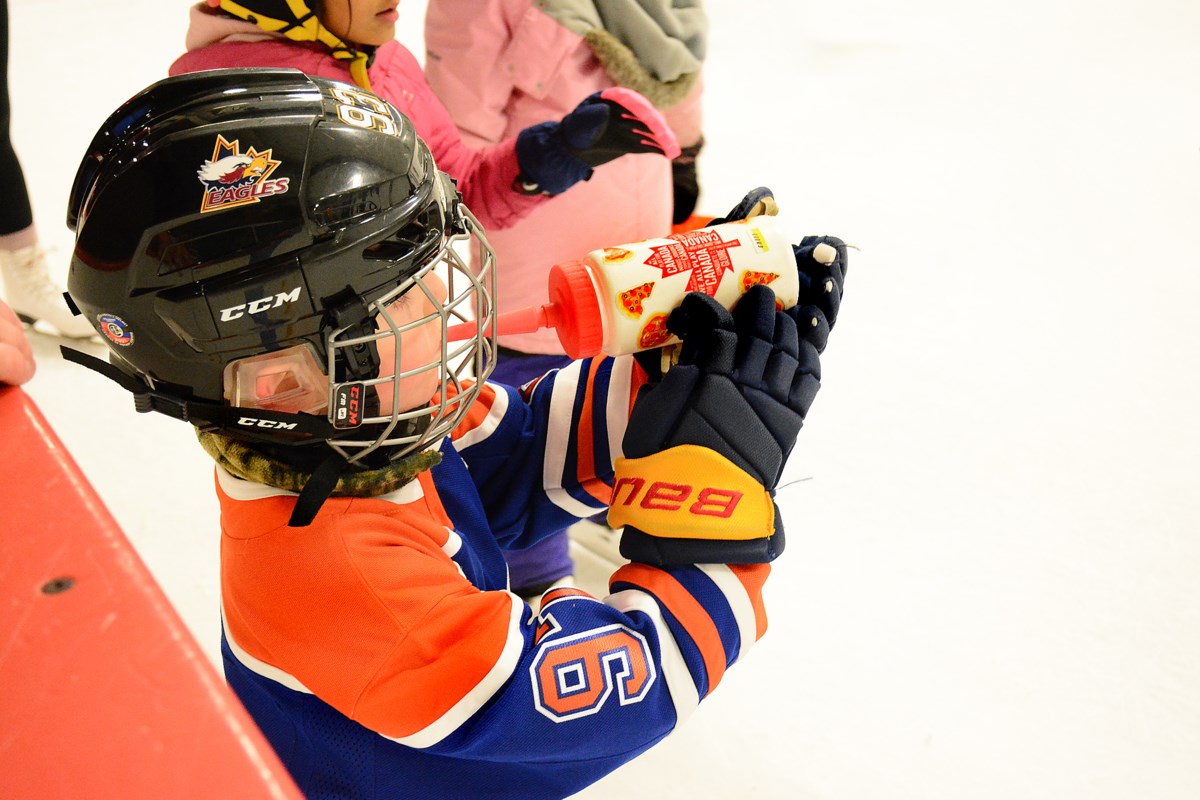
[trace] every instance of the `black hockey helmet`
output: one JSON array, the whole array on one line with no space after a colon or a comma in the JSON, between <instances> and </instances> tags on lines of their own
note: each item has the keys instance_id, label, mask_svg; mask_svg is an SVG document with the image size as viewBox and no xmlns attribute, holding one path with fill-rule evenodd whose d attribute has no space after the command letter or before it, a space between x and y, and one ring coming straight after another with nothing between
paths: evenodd
<instances>
[{"instance_id":1,"label":"black hockey helmet","mask_svg":"<svg viewBox=\"0 0 1200 800\"><path fill-rule=\"evenodd\" d=\"M479 390L494 361L492 253L477 223L406 118L392 106L359 88L286 70L214 70L158 81L123 105L100 128L79 168L69 203L68 224L77 234L67 287L71 299L109 345L111 365L69 350L66 357L100 370L135 393L138 410L164 413L238 438L283 444L325 442L350 463L381 447L393 458L432 444L454 428ZM436 355L418 365L402 359L403 333L422 328L442 332ZM475 318L478 335L464 342L448 342L448 325ZM423 317L404 321L394 311L402 298L420 297ZM405 397L406 381L422 375L434 378L425 397ZM453 245L467 251L473 238L484 257L473 273Z\"/></svg>"}]
</instances>

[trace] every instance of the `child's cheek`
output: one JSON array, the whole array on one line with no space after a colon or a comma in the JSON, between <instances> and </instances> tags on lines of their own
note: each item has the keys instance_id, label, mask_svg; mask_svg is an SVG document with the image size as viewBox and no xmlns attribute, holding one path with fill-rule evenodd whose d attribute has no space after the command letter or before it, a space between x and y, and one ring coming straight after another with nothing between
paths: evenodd
<instances>
[{"instance_id":1,"label":"child's cheek","mask_svg":"<svg viewBox=\"0 0 1200 800\"><path fill-rule=\"evenodd\" d=\"M401 334L401 373L429 364L438 358L440 347L440 329L436 320L417 329ZM406 411L426 404L438 388L440 381L440 369L435 367L414 375L402 378L397 383L400 398L399 411ZM381 362L380 377L393 374L394 348L391 340L385 340L378 345ZM383 414L389 413L392 400L392 384L382 384L377 387L380 400L380 409Z\"/></svg>"},{"instance_id":2,"label":"child's cheek","mask_svg":"<svg viewBox=\"0 0 1200 800\"><path fill-rule=\"evenodd\" d=\"M404 372L427 365L439 358L441 347L441 330L439 320L435 318L417 328L401 334L401 360L400 371ZM440 386L441 369L440 365L415 375L399 379L398 384L400 396L399 411L405 411L425 405ZM433 313L436 309L423 292L413 289L390 306L389 311L396 325L400 326ZM380 378L394 375L395 352L393 339L389 337L380 341L378 348L381 361ZM430 273L424 277L424 282L439 303L445 303L448 288L437 274ZM382 414L390 414L393 394L392 384L384 384L377 387ZM377 330L384 331L387 326L381 318Z\"/></svg>"}]
</instances>

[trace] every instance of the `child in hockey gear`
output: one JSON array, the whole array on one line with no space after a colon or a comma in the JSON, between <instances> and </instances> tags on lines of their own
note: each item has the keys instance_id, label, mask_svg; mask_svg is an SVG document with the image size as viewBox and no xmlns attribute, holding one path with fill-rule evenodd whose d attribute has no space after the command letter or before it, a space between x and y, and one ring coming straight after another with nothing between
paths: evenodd
<instances>
[{"instance_id":1,"label":"child in hockey gear","mask_svg":"<svg viewBox=\"0 0 1200 800\"><path fill-rule=\"evenodd\" d=\"M298 68L311 75L355 83L395 105L410 119L442 170L452 175L469 206L489 231L511 225L545 201L547 194L559 193L590 175L592 167L627 153L653 153L673 159L679 149L669 129L651 105L633 91L588 98L550 130L540 130L509 138L481 151L466 146L413 55L395 40L396 0L208 0L192 7L186 53L171 66L170 75L216 68L251 67Z\"/></svg>"},{"instance_id":2,"label":"child in hockey gear","mask_svg":"<svg viewBox=\"0 0 1200 800\"><path fill-rule=\"evenodd\" d=\"M61 289L51 277L45 252L39 244L25 179L10 139L10 110L8 94L8 19L7 0L0 0L0 273L7 302L22 322L31 325L40 320L54 327L60 335L75 338L92 336L94 331L85 321L75 318L63 299Z\"/></svg>"},{"instance_id":3,"label":"child in hockey gear","mask_svg":"<svg viewBox=\"0 0 1200 800\"><path fill-rule=\"evenodd\" d=\"M186 54L172 65L171 74L218 67L255 66L297 67L310 74L358 83L396 105L413 123L441 168L455 178L466 202L490 233L516 224L535 209L549 205L544 200L592 177L594 168L630 153L660 155L611 168L624 176L637 169L666 170L668 161L679 153L674 137L657 110L635 92L605 83L573 86L573 94L549 123L550 115L541 116L493 141L464 144L447 111L428 84L416 59L393 38L397 13L395 0L326 0L317 4L300 0L209 0L192 8ZM565 538L544 542L513 556L519 592L533 594L572 572ZM599 209L610 206L590 193L583 206L573 202L558 219L572 219L571 225L559 230L553 220L537 226L539 239L560 237ZM561 358L536 358L527 368L510 371L502 366L496 380L518 385L568 361ZM467 24L482 11L475 3L458 14L458 23Z\"/></svg>"},{"instance_id":4,"label":"child in hockey gear","mask_svg":"<svg viewBox=\"0 0 1200 800\"><path fill-rule=\"evenodd\" d=\"M426 76L468 145L487 149L518 136L518 152L539 141L522 132L549 130L585 96L621 87L640 93L660 111L682 146L698 142L701 133L700 72L707 42L707 16L697 0L631 0L627 2L499 0L429 0L425 17ZM632 157L614 162L552 204L546 204L506 229L487 228L499 269L497 305L502 312L547 302L548 268L609 244L661 237L670 232L672 219L672 163L660 158ZM501 335L494 380L519 385L570 362L552 331ZM573 574L566 533L547 539L531 550L507 553L514 586L527 593ZM571 529L577 546L588 533L587 544L602 542L608 534L582 522ZM616 560L615 548L601 548L608 561Z\"/></svg>"},{"instance_id":5,"label":"child in hockey gear","mask_svg":"<svg viewBox=\"0 0 1200 800\"><path fill-rule=\"evenodd\" d=\"M615 573L604 601L573 588L548 591L536 612L509 591L502 549L523 547L606 505L631 406L636 416L706 407L709 384L741 397L743 413L773 417L796 413L775 389L773 364L742 356L767 336L784 355L795 352L794 326L763 288L751 312L692 314L684 326L686 358L704 376L681 404L638 389L647 377L632 357L585 359L542 377L522 391L485 381L493 358L490 250L477 224L406 118L372 94L289 70L200 72L155 84L118 109L97 134L75 180L68 218L77 238L68 287L76 304L107 338L111 364L66 351L134 392L137 406L191 422L214 460L221 513L222 652L227 679L308 797L550 799L571 795L658 742L691 712L766 629L761 592L768 564L628 565ZM446 330L479 308L477 336L449 343ZM479 275L466 267L453 246L474 241L484 256ZM792 422L766 425L778 454L791 449ZM669 423L663 447L704 449ZM638 525L647 536L663 536L655 518ZM815 383L793 376L807 403Z\"/></svg>"}]
</instances>

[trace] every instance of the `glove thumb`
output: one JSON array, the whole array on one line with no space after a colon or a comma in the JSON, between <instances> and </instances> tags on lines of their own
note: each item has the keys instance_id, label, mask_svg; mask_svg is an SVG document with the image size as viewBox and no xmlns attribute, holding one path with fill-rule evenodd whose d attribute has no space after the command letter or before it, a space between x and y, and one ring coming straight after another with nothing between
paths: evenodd
<instances>
[{"instance_id":1,"label":"glove thumb","mask_svg":"<svg viewBox=\"0 0 1200 800\"><path fill-rule=\"evenodd\" d=\"M778 214L778 208L772 190L767 187L757 187L746 194L740 202L723 217L716 218L710 224L712 225L747 219L764 214L772 216Z\"/></svg>"}]
</instances>

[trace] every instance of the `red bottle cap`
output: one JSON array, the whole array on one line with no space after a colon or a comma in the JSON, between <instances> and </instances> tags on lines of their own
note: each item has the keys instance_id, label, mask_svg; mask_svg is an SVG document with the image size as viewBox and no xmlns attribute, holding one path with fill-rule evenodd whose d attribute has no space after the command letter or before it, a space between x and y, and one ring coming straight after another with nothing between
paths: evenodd
<instances>
[{"instance_id":1,"label":"red bottle cap","mask_svg":"<svg viewBox=\"0 0 1200 800\"><path fill-rule=\"evenodd\" d=\"M554 265L550 271L548 287L550 300L554 308L550 322L555 328L565 352L574 359L586 358L600 354L603 343L604 332L601 310L594 286L585 261L576 260Z\"/></svg>"}]
</instances>

